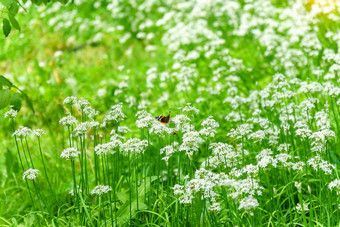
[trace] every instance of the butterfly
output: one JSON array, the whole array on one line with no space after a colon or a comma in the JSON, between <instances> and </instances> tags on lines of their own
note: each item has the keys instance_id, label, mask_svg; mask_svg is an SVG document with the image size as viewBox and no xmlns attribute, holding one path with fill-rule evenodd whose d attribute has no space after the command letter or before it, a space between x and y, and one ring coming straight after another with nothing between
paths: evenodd
<instances>
[{"instance_id":1,"label":"butterfly","mask_svg":"<svg viewBox=\"0 0 340 227\"><path fill-rule=\"evenodd\" d=\"M170 119L171 110L170 109L168 116L158 116L154 118L157 119L159 122L160 120L160 123L164 124L169 123Z\"/></svg>"}]
</instances>

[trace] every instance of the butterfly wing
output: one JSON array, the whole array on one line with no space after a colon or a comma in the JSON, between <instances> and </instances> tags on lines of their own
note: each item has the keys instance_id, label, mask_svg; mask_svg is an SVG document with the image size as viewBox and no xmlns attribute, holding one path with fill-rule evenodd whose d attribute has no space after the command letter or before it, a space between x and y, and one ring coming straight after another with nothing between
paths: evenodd
<instances>
[{"instance_id":1,"label":"butterfly wing","mask_svg":"<svg viewBox=\"0 0 340 227\"><path fill-rule=\"evenodd\" d=\"M165 117L166 116L160 116L154 117L163 124L169 123L170 119L170 115L171 111L169 111L169 115Z\"/></svg>"},{"instance_id":2,"label":"butterfly wing","mask_svg":"<svg viewBox=\"0 0 340 227\"><path fill-rule=\"evenodd\" d=\"M170 112L169 115L160 119L161 123L165 124L168 123L169 123L170 119Z\"/></svg>"}]
</instances>

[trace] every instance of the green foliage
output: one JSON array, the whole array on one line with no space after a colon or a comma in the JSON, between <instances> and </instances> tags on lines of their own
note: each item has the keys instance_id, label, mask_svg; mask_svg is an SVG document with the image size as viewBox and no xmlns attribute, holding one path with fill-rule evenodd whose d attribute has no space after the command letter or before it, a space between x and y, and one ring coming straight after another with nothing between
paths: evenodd
<instances>
[{"instance_id":1,"label":"green foliage","mask_svg":"<svg viewBox=\"0 0 340 227\"><path fill-rule=\"evenodd\" d=\"M0 3L0 8L1 12L0 15L0 19L2 19L3 23L2 22L3 34L6 36L4 37L8 37L13 27L18 30L21 30L19 25L15 17L19 10L19 3L15 0L1 0ZM7 18L6 19L5 14L7 14Z\"/></svg>"},{"instance_id":2,"label":"green foliage","mask_svg":"<svg viewBox=\"0 0 340 227\"><path fill-rule=\"evenodd\" d=\"M3 76L0 76L0 89L1 87L0 94L0 109L2 109L10 105L12 109L17 110L15 111L20 111L22 103L22 99L26 101L29 107L33 112L34 114L34 108L32 102L28 96L24 92L14 85L7 79ZM13 88L18 91L12 91L11 88Z\"/></svg>"},{"instance_id":3,"label":"green foliage","mask_svg":"<svg viewBox=\"0 0 340 227\"><path fill-rule=\"evenodd\" d=\"M12 28L12 27L18 30L19 31L21 31L21 27L16 18L15 17L19 11L20 6L21 7L25 10L27 9L23 8L18 0L0 0L0 21L2 18L2 27L3 33L5 37L8 37L11 32ZM53 2L50 0L32 0L32 3L36 5L49 4L47 3ZM64 4L65 4L69 1L67 0L57 0L60 2ZM26 0L25 0L24 3L28 1Z\"/></svg>"},{"instance_id":4,"label":"green foliage","mask_svg":"<svg viewBox=\"0 0 340 227\"><path fill-rule=\"evenodd\" d=\"M11 94L12 93L8 90L3 90L5 89L1 90L0 91L0 109L2 109L8 106L10 102Z\"/></svg>"},{"instance_id":5,"label":"green foliage","mask_svg":"<svg viewBox=\"0 0 340 227\"><path fill-rule=\"evenodd\" d=\"M8 19L4 18L3 19L3 32L6 37L10 34L11 30L11 27L9 22Z\"/></svg>"},{"instance_id":6,"label":"green foliage","mask_svg":"<svg viewBox=\"0 0 340 227\"><path fill-rule=\"evenodd\" d=\"M18 93L14 93L10 98L10 104L12 108L13 109L17 111L20 111L22 102L22 95Z\"/></svg>"}]
</instances>

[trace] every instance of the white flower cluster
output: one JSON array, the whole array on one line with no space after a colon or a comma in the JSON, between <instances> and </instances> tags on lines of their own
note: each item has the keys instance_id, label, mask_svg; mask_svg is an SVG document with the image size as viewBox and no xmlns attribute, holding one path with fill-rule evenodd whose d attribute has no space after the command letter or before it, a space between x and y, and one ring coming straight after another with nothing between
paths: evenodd
<instances>
[{"instance_id":1,"label":"white flower cluster","mask_svg":"<svg viewBox=\"0 0 340 227\"><path fill-rule=\"evenodd\" d=\"M92 108L89 101L83 98L77 100L77 98L73 96L70 96L65 98L63 104L66 105L71 106L69 107L75 106L79 109L80 109L82 113L86 115L88 118L92 118L96 117L99 113L99 112Z\"/></svg>"},{"instance_id":2,"label":"white flower cluster","mask_svg":"<svg viewBox=\"0 0 340 227\"><path fill-rule=\"evenodd\" d=\"M339 195L340 193L340 180L338 179L334 179L336 180L331 181L328 186L330 190L335 190L337 195Z\"/></svg>"},{"instance_id":3,"label":"white flower cluster","mask_svg":"<svg viewBox=\"0 0 340 227\"><path fill-rule=\"evenodd\" d=\"M22 138L26 137L31 134L32 130L27 127L21 126L18 127L20 128L16 130L12 135L12 136L16 136L20 138Z\"/></svg>"},{"instance_id":4,"label":"white flower cluster","mask_svg":"<svg viewBox=\"0 0 340 227\"><path fill-rule=\"evenodd\" d=\"M190 119L190 118L183 114L181 114L174 116L171 120L176 126L176 130L181 130L181 129L186 127L185 125L189 124L191 120Z\"/></svg>"},{"instance_id":5,"label":"white flower cluster","mask_svg":"<svg viewBox=\"0 0 340 227\"><path fill-rule=\"evenodd\" d=\"M227 136L235 139L239 139L243 138L252 132L253 126L252 124L241 124L235 129L231 129L231 130L227 135Z\"/></svg>"},{"instance_id":6,"label":"white flower cluster","mask_svg":"<svg viewBox=\"0 0 340 227\"><path fill-rule=\"evenodd\" d=\"M240 204L238 208L239 210L243 209L248 210L252 210L258 207L259 205L259 204L258 200L251 195L249 196L244 198L240 200Z\"/></svg>"},{"instance_id":7,"label":"white flower cluster","mask_svg":"<svg viewBox=\"0 0 340 227\"><path fill-rule=\"evenodd\" d=\"M128 155L130 153L137 155L143 153L148 145L148 141L146 140L141 140L137 138L134 138L127 140L125 143L121 144L120 149L121 147L121 151L123 151L125 155Z\"/></svg>"},{"instance_id":8,"label":"white flower cluster","mask_svg":"<svg viewBox=\"0 0 340 227\"><path fill-rule=\"evenodd\" d=\"M31 132L33 132L33 136L34 134L36 137L40 137L43 136L41 135L45 133L44 132L42 129L35 129Z\"/></svg>"},{"instance_id":9,"label":"white flower cluster","mask_svg":"<svg viewBox=\"0 0 340 227\"><path fill-rule=\"evenodd\" d=\"M215 137L216 131L216 127L217 129L219 127L219 123L214 120L212 116L209 116L208 118L203 121L201 125L204 127L204 128L199 131L199 134L203 136L210 137Z\"/></svg>"},{"instance_id":10,"label":"white flower cluster","mask_svg":"<svg viewBox=\"0 0 340 227\"><path fill-rule=\"evenodd\" d=\"M137 117L136 124L138 128L150 128L153 124L155 122L155 118L150 114L148 113L144 110L137 112L136 117Z\"/></svg>"},{"instance_id":11,"label":"white flower cluster","mask_svg":"<svg viewBox=\"0 0 340 227\"><path fill-rule=\"evenodd\" d=\"M39 170L30 168L31 169L29 169L23 173L23 180L27 179L30 180L35 180L39 172Z\"/></svg>"},{"instance_id":12,"label":"white flower cluster","mask_svg":"<svg viewBox=\"0 0 340 227\"><path fill-rule=\"evenodd\" d=\"M165 154L165 156L161 159L165 161L167 165L169 160L172 156L178 149L179 144L176 142L175 141L172 145L168 145L163 148L160 150L160 154Z\"/></svg>"},{"instance_id":13,"label":"white flower cluster","mask_svg":"<svg viewBox=\"0 0 340 227\"><path fill-rule=\"evenodd\" d=\"M70 115L68 115L60 119L59 124L70 127L71 126L74 124L78 124L78 120L74 117Z\"/></svg>"},{"instance_id":14,"label":"white flower cluster","mask_svg":"<svg viewBox=\"0 0 340 227\"><path fill-rule=\"evenodd\" d=\"M116 122L116 123L121 121L125 119L126 117L122 110L123 106L120 104L118 104L111 107L109 112L106 115L104 119L104 122L108 122L111 121Z\"/></svg>"},{"instance_id":15,"label":"white flower cluster","mask_svg":"<svg viewBox=\"0 0 340 227\"><path fill-rule=\"evenodd\" d=\"M89 129L92 126L88 123L90 122L83 122L79 123L74 129L73 132L75 136L79 137L85 135L85 134Z\"/></svg>"},{"instance_id":16,"label":"white flower cluster","mask_svg":"<svg viewBox=\"0 0 340 227\"><path fill-rule=\"evenodd\" d=\"M164 135L165 133L170 134L174 131L172 128L168 127L164 124L159 123L161 122L155 121L154 121L149 129L149 133L152 134L160 135Z\"/></svg>"},{"instance_id":17,"label":"white flower cluster","mask_svg":"<svg viewBox=\"0 0 340 227\"><path fill-rule=\"evenodd\" d=\"M111 188L110 186L102 185L97 185L91 192L91 194L95 194L101 196L99 195L105 194L113 190Z\"/></svg>"},{"instance_id":18,"label":"white flower cluster","mask_svg":"<svg viewBox=\"0 0 340 227\"><path fill-rule=\"evenodd\" d=\"M77 158L79 156L80 152L81 151L79 151L75 148L67 148L65 149L64 149L60 156L62 158L68 159Z\"/></svg>"},{"instance_id":19,"label":"white flower cluster","mask_svg":"<svg viewBox=\"0 0 340 227\"><path fill-rule=\"evenodd\" d=\"M12 110L7 111L4 116L6 117L4 118L9 118L11 121L11 119L15 119L17 115L18 112L16 110L10 109Z\"/></svg>"},{"instance_id":20,"label":"white flower cluster","mask_svg":"<svg viewBox=\"0 0 340 227\"><path fill-rule=\"evenodd\" d=\"M221 179L219 174L216 174L208 170L202 168L198 170L197 170L195 174L195 177L186 183L185 186L179 185L175 185L173 188L175 196L176 195L181 195L180 203L186 204L190 204L195 195L195 194L199 194L200 191L202 195L200 199L207 199L214 202L214 207L217 207L216 197L220 196L216 193L215 193L214 189L219 183L220 179Z\"/></svg>"},{"instance_id":21,"label":"white flower cluster","mask_svg":"<svg viewBox=\"0 0 340 227\"><path fill-rule=\"evenodd\" d=\"M196 108L192 106L191 107L191 103L187 103L187 105L183 108L182 109L183 113L184 112L199 114L199 110Z\"/></svg>"},{"instance_id":22,"label":"white flower cluster","mask_svg":"<svg viewBox=\"0 0 340 227\"><path fill-rule=\"evenodd\" d=\"M94 149L97 155L107 155L108 153L113 154L116 152L116 149L120 149L119 148L122 144L122 142L118 140L114 140L104 144L100 144L95 147L95 149Z\"/></svg>"},{"instance_id":23,"label":"white flower cluster","mask_svg":"<svg viewBox=\"0 0 340 227\"><path fill-rule=\"evenodd\" d=\"M66 97L63 102L64 105L68 105L73 106L71 105L76 105L78 101L77 102L77 98L73 96L68 96L70 97Z\"/></svg>"},{"instance_id":24,"label":"white flower cluster","mask_svg":"<svg viewBox=\"0 0 340 227\"><path fill-rule=\"evenodd\" d=\"M82 190L79 186L78 184L77 187L76 191L77 193L81 193L82 191ZM73 189L71 190L70 190L69 194L72 196L76 195L75 194L74 189Z\"/></svg>"},{"instance_id":25,"label":"white flower cluster","mask_svg":"<svg viewBox=\"0 0 340 227\"><path fill-rule=\"evenodd\" d=\"M296 211L300 213L302 213L304 210L304 212L309 210L308 205L304 203L303 202L303 206L299 203L298 203L295 208Z\"/></svg>"},{"instance_id":26,"label":"white flower cluster","mask_svg":"<svg viewBox=\"0 0 340 227\"><path fill-rule=\"evenodd\" d=\"M233 146L226 143L218 142L220 143L211 143L209 149L213 150L213 156L209 157L209 162L210 166L216 168L219 166L228 167L232 168L237 166L242 163L242 153L235 149ZM206 165L206 163L203 164Z\"/></svg>"},{"instance_id":27,"label":"white flower cluster","mask_svg":"<svg viewBox=\"0 0 340 227\"><path fill-rule=\"evenodd\" d=\"M310 165L315 171L322 170L326 175L330 175L332 174L334 169L335 169L335 166L324 160L319 156L318 155L316 156L311 158L307 161L308 165Z\"/></svg>"},{"instance_id":28,"label":"white flower cluster","mask_svg":"<svg viewBox=\"0 0 340 227\"><path fill-rule=\"evenodd\" d=\"M188 156L190 157L192 156L194 152L198 151L200 146L203 142L203 140L200 136L199 132L195 131L191 131L189 132L188 132L183 135L183 139L182 143L179 148L179 151L185 151Z\"/></svg>"}]
</instances>

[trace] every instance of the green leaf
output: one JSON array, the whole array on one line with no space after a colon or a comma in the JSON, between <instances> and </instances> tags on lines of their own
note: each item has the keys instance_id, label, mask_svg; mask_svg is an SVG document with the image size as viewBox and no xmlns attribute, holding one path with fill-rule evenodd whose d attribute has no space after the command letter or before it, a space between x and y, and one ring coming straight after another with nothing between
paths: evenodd
<instances>
[{"instance_id":1,"label":"green leaf","mask_svg":"<svg viewBox=\"0 0 340 227\"><path fill-rule=\"evenodd\" d=\"M23 98L24 98L28 105L31 110L32 110L33 114L35 114L35 111L31 100L27 95L26 93L25 93L13 84L6 78L4 76L0 76L0 85L4 85L8 87L9 88L13 87L17 89L21 92Z\"/></svg>"},{"instance_id":2,"label":"green leaf","mask_svg":"<svg viewBox=\"0 0 340 227\"><path fill-rule=\"evenodd\" d=\"M125 203L124 203L118 211L117 214L118 218L118 222L119 226L121 226L129 219L130 215L130 202L128 201ZM131 217L134 217L136 213L137 207L137 202L135 199L131 204ZM141 210L147 209L147 205L140 201L139 202L138 206L140 211Z\"/></svg>"},{"instance_id":3,"label":"green leaf","mask_svg":"<svg viewBox=\"0 0 340 227\"><path fill-rule=\"evenodd\" d=\"M13 107L11 108L17 111L20 111L22 103L22 97L19 93L15 93L11 96L10 101L10 105Z\"/></svg>"},{"instance_id":4,"label":"green leaf","mask_svg":"<svg viewBox=\"0 0 340 227\"><path fill-rule=\"evenodd\" d=\"M8 9L9 10L9 14L10 14L14 16L18 13L19 9L19 7L17 3L15 2L14 1Z\"/></svg>"},{"instance_id":5,"label":"green leaf","mask_svg":"<svg viewBox=\"0 0 340 227\"><path fill-rule=\"evenodd\" d=\"M13 85L8 79L3 76L0 76L0 85L2 85L6 86L10 88L14 86Z\"/></svg>"},{"instance_id":6,"label":"green leaf","mask_svg":"<svg viewBox=\"0 0 340 227\"><path fill-rule=\"evenodd\" d=\"M3 32L6 38L7 36L8 38L9 33L10 35L11 30L11 26L7 18L3 18Z\"/></svg>"},{"instance_id":7,"label":"green leaf","mask_svg":"<svg viewBox=\"0 0 340 227\"><path fill-rule=\"evenodd\" d=\"M0 0L0 1L5 7L9 9L14 2L15 4L15 1L13 0Z\"/></svg>"},{"instance_id":8,"label":"green leaf","mask_svg":"<svg viewBox=\"0 0 340 227\"><path fill-rule=\"evenodd\" d=\"M0 109L2 109L9 105L10 101L11 94L10 90L0 90Z\"/></svg>"},{"instance_id":9,"label":"green leaf","mask_svg":"<svg viewBox=\"0 0 340 227\"><path fill-rule=\"evenodd\" d=\"M125 203L129 200L129 194L128 194L124 192L117 192L117 196L120 201L124 204Z\"/></svg>"},{"instance_id":10,"label":"green leaf","mask_svg":"<svg viewBox=\"0 0 340 227\"><path fill-rule=\"evenodd\" d=\"M20 90L20 91L24 97L30 109L32 110L33 114L35 114L35 111L31 100L24 92Z\"/></svg>"},{"instance_id":11,"label":"green leaf","mask_svg":"<svg viewBox=\"0 0 340 227\"><path fill-rule=\"evenodd\" d=\"M151 181L150 183L150 178L147 178L146 180L146 184L145 182L138 187L138 194L140 198L144 197L149 192L151 188L151 183L157 179L159 178L156 176L151 176Z\"/></svg>"},{"instance_id":12,"label":"green leaf","mask_svg":"<svg viewBox=\"0 0 340 227\"><path fill-rule=\"evenodd\" d=\"M9 20L14 28L20 31L21 31L21 28L18 22L12 14L9 14Z\"/></svg>"},{"instance_id":13,"label":"green leaf","mask_svg":"<svg viewBox=\"0 0 340 227\"><path fill-rule=\"evenodd\" d=\"M7 148L7 152L5 152L6 164L7 175L9 175L13 172L17 173L19 169L18 167L17 158L16 160L15 155L13 155L9 148Z\"/></svg>"}]
</instances>

